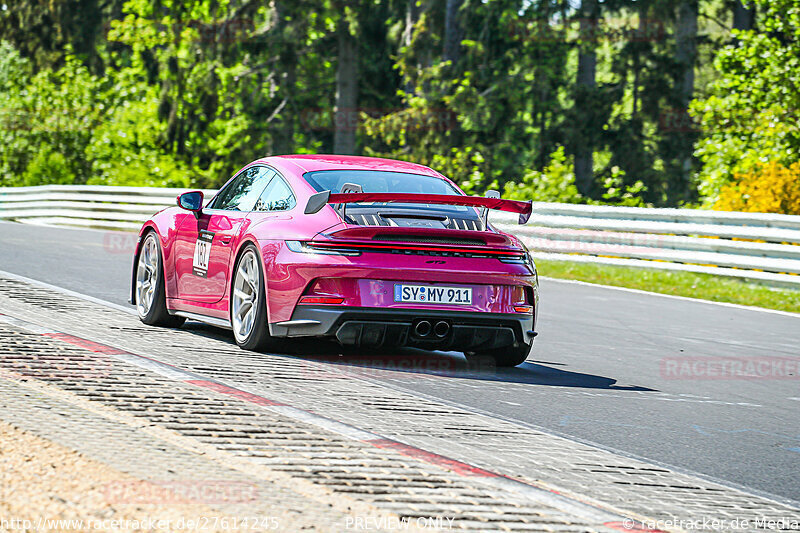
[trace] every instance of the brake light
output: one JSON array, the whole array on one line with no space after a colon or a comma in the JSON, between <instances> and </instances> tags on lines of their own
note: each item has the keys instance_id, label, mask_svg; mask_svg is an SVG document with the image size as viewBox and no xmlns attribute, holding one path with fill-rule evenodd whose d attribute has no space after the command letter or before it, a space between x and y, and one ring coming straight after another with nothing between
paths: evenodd
<instances>
[{"instance_id":1,"label":"brake light","mask_svg":"<svg viewBox=\"0 0 800 533\"><path fill-rule=\"evenodd\" d=\"M340 249L344 247L359 250L400 251L408 250L413 251L463 253L479 253L483 255L492 256L512 257L516 259L524 257L519 251L507 250L500 250L488 248L465 247L459 248L445 246L427 245L415 245L395 243L390 244L368 243L355 243L349 242L346 244L324 241L309 243L303 243L308 247L316 249Z\"/></svg>"},{"instance_id":2,"label":"brake light","mask_svg":"<svg viewBox=\"0 0 800 533\"><path fill-rule=\"evenodd\" d=\"M344 302L344 298L340 297L314 296L303 296L300 300L299 304L325 304L332 305L341 304Z\"/></svg>"},{"instance_id":3,"label":"brake light","mask_svg":"<svg viewBox=\"0 0 800 533\"><path fill-rule=\"evenodd\" d=\"M520 313L532 313L533 309L533 307L528 305L516 305L518 306L514 306L514 308L515 312Z\"/></svg>"},{"instance_id":4,"label":"brake light","mask_svg":"<svg viewBox=\"0 0 800 533\"><path fill-rule=\"evenodd\" d=\"M325 249L314 247L309 242L293 241L285 241L287 249L297 253L304 253L328 255L335 255L356 256L361 255L361 251L342 246L335 249Z\"/></svg>"}]
</instances>

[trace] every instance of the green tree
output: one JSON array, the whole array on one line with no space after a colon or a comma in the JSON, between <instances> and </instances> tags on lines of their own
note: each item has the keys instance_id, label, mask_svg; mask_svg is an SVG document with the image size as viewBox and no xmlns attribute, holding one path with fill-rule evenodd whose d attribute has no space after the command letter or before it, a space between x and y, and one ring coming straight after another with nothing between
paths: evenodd
<instances>
[{"instance_id":1,"label":"green tree","mask_svg":"<svg viewBox=\"0 0 800 533\"><path fill-rule=\"evenodd\" d=\"M768 162L776 162L788 167L800 158L800 133L798 129L797 111L800 107L800 69L800 0L756 0L752 3L757 9L758 29L734 31L736 41L720 50L713 63L718 76L707 96L692 103L692 111L705 133L696 146L696 154L704 164L696 177L699 190L708 204L716 202L721 188L732 181L737 174L745 174Z\"/></svg>"},{"instance_id":2,"label":"green tree","mask_svg":"<svg viewBox=\"0 0 800 533\"><path fill-rule=\"evenodd\" d=\"M83 64L72 55L65 55L63 66L57 70L43 70L34 74L30 61L24 58L8 42L0 42L0 142L4 148L0 152L0 182L6 185L36 185L46 183L85 183L91 174L91 165L83 155L94 130L104 117L103 106L98 96L103 82L91 75Z\"/></svg>"},{"instance_id":3,"label":"green tree","mask_svg":"<svg viewBox=\"0 0 800 533\"><path fill-rule=\"evenodd\" d=\"M123 0L107 0L101 3L97 0L15 0L3 4L3 8L0 12L0 35L31 61L32 68L37 71L43 69L58 68L62 66L67 55L75 55L95 74L103 74L104 64L99 53L99 47L109 18L119 13Z\"/></svg>"}]
</instances>

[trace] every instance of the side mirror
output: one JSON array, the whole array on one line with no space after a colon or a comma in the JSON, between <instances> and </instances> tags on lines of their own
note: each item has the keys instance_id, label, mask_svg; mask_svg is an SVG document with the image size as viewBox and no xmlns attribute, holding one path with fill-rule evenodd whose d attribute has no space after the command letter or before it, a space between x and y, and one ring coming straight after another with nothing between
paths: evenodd
<instances>
[{"instance_id":1,"label":"side mirror","mask_svg":"<svg viewBox=\"0 0 800 533\"><path fill-rule=\"evenodd\" d=\"M177 197L177 205L181 208L193 212L197 217L201 214L203 205L204 195L202 191L191 191L182 194Z\"/></svg>"}]
</instances>

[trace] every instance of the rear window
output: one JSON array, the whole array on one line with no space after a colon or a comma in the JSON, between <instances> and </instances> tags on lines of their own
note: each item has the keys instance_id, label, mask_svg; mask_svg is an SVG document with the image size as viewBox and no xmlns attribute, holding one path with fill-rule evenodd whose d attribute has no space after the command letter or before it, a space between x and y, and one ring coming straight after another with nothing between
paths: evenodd
<instances>
[{"instance_id":1,"label":"rear window","mask_svg":"<svg viewBox=\"0 0 800 533\"><path fill-rule=\"evenodd\" d=\"M378 193L385 192L460 195L459 191L445 180L436 177L398 172L353 170L334 170L332 171L317 171L304 174L306 181L319 192L329 190L335 193L340 193L346 182L362 186L363 192Z\"/></svg>"},{"instance_id":2,"label":"rear window","mask_svg":"<svg viewBox=\"0 0 800 533\"><path fill-rule=\"evenodd\" d=\"M364 193L404 193L454 195L463 195L458 189L443 179L431 176L397 172L360 170L334 170L330 171L316 171L303 174L306 181L319 192L329 190L334 193L340 193L344 185L348 183L360 185ZM357 209L362 208L373 209L378 207L391 205L392 209L409 209L429 211L459 213L464 214L469 212L471 208L462 206L434 205L426 205L399 203L366 202L351 205L348 209Z\"/></svg>"}]
</instances>

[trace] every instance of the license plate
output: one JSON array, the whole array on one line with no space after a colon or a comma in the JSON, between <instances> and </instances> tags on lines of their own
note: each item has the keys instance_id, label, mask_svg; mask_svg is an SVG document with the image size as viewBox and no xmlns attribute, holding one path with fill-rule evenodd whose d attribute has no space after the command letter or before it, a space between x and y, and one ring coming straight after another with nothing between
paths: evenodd
<instances>
[{"instance_id":1,"label":"license plate","mask_svg":"<svg viewBox=\"0 0 800 533\"><path fill-rule=\"evenodd\" d=\"M394 301L404 303L422 303L456 305L470 305L472 302L472 288L466 287L444 287L421 285L416 285L396 284L394 290Z\"/></svg>"}]
</instances>

